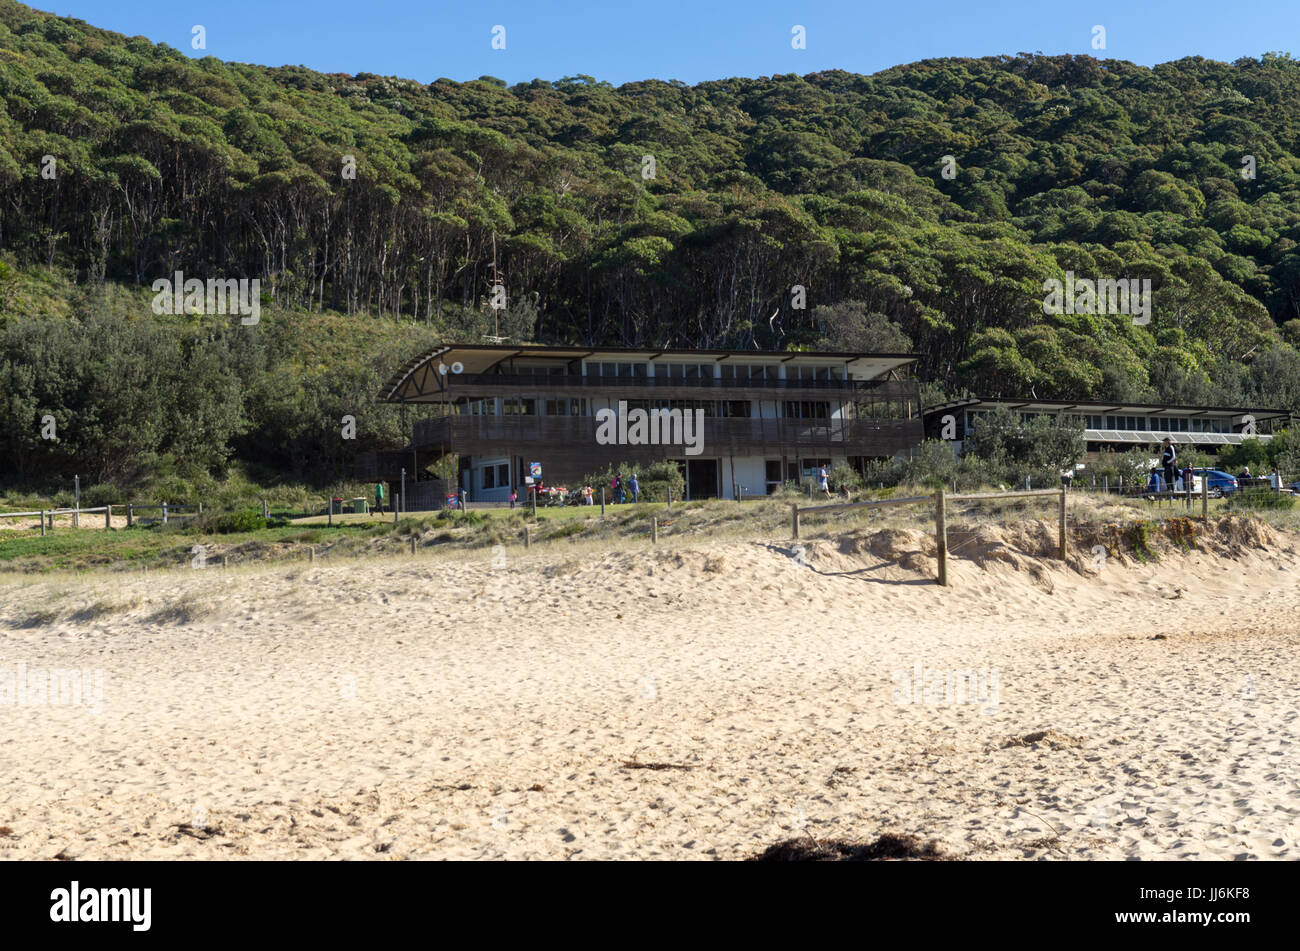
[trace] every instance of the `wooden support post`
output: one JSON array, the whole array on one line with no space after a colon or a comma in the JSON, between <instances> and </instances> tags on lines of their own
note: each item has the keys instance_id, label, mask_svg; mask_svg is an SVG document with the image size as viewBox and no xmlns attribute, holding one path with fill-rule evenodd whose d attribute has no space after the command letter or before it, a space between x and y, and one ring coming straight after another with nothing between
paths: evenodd
<instances>
[{"instance_id":1,"label":"wooden support post","mask_svg":"<svg viewBox=\"0 0 1300 951\"><path fill-rule=\"evenodd\" d=\"M111 505L105 505L105 526L106 530L111 529Z\"/></svg>"},{"instance_id":2,"label":"wooden support post","mask_svg":"<svg viewBox=\"0 0 1300 951\"><path fill-rule=\"evenodd\" d=\"M531 548L531 526L526 525L524 529L524 544L526 549Z\"/></svg>"},{"instance_id":3,"label":"wooden support post","mask_svg":"<svg viewBox=\"0 0 1300 951\"><path fill-rule=\"evenodd\" d=\"M1066 508L1067 500L1066 488L1063 486L1060 491L1059 502L1058 554L1058 557L1063 561L1066 559L1067 549L1066 531L1067 527L1067 512Z\"/></svg>"},{"instance_id":4,"label":"wooden support post","mask_svg":"<svg viewBox=\"0 0 1300 951\"><path fill-rule=\"evenodd\" d=\"M941 487L936 490L935 497L936 542L937 550L937 583L941 586L948 586L947 567L946 511L944 489Z\"/></svg>"},{"instance_id":5,"label":"wooden support post","mask_svg":"<svg viewBox=\"0 0 1300 951\"><path fill-rule=\"evenodd\" d=\"M128 502L126 507L127 517L127 526L128 528L133 526L133 504Z\"/></svg>"},{"instance_id":6,"label":"wooden support post","mask_svg":"<svg viewBox=\"0 0 1300 951\"><path fill-rule=\"evenodd\" d=\"M411 554L413 557L416 553L417 545L417 541L415 535L410 540L410 544Z\"/></svg>"},{"instance_id":7,"label":"wooden support post","mask_svg":"<svg viewBox=\"0 0 1300 951\"><path fill-rule=\"evenodd\" d=\"M267 504L265 498L261 499L262 517L265 518L269 517L269 512Z\"/></svg>"},{"instance_id":8,"label":"wooden support post","mask_svg":"<svg viewBox=\"0 0 1300 951\"><path fill-rule=\"evenodd\" d=\"M201 517L203 509L202 503L201 501L197 503L197 514Z\"/></svg>"},{"instance_id":9,"label":"wooden support post","mask_svg":"<svg viewBox=\"0 0 1300 951\"><path fill-rule=\"evenodd\" d=\"M799 515L799 508L797 503L792 503L792 539L799 539L800 524Z\"/></svg>"},{"instance_id":10,"label":"wooden support post","mask_svg":"<svg viewBox=\"0 0 1300 951\"><path fill-rule=\"evenodd\" d=\"M666 494L667 508L671 510L672 500L671 489L669 486L666 490Z\"/></svg>"},{"instance_id":11,"label":"wooden support post","mask_svg":"<svg viewBox=\"0 0 1300 951\"><path fill-rule=\"evenodd\" d=\"M228 567L227 560L227 556L223 555L221 558L221 567L223 571Z\"/></svg>"},{"instance_id":12,"label":"wooden support post","mask_svg":"<svg viewBox=\"0 0 1300 951\"><path fill-rule=\"evenodd\" d=\"M315 557L315 553L314 546L309 547L309 561L314 563Z\"/></svg>"},{"instance_id":13,"label":"wooden support post","mask_svg":"<svg viewBox=\"0 0 1300 951\"><path fill-rule=\"evenodd\" d=\"M1208 519L1209 481L1208 469L1202 476L1202 496L1201 500L1202 506L1202 521L1207 523Z\"/></svg>"},{"instance_id":14,"label":"wooden support post","mask_svg":"<svg viewBox=\"0 0 1300 951\"><path fill-rule=\"evenodd\" d=\"M657 517L652 517L651 522L651 538L652 544L657 544L658 524Z\"/></svg>"},{"instance_id":15,"label":"wooden support post","mask_svg":"<svg viewBox=\"0 0 1300 951\"><path fill-rule=\"evenodd\" d=\"M41 536L45 538L46 532L46 511L42 510L40 514L40 520Z\"/></svg>"},{"instance_id":16,"label":"wooden support post","mask_svg":"<svg viewBox=\"0 0 1300 951\"><path fill-rule=\"evenodd\" d=\"M333 499L329 498L327 504L327 522L328 526L332 527L333 503Z\"/></svg>"},{"instance_id":17,"label":"wooden support post","mask_svg":"<svg viewBox=\"0 0 1300 951\"><path fill-rule=\"evenodd\" d=\"M602 484L601 491L601 516L605 516L606 496L606 491L604 486ZM534 509L534 515L535 513L535 507Z\"/></svg>"},{"instance_id":18,"label":"wooden support post","mask_svg":"<svg viewBox=\"0 0 1300 951\"><path fill-rule=\"evenodd\" d=\"M530 499L531 515L532 519L536 520L537 514L537 490L535 485L529 489L530 495ZM603 489L602 491L602 515L603 513Z\"/></svg>"},{"instance_id":19,"label":"wooden support post","mask_svg":"<svg viewBox=\"0 0 1300 951\"><path fill-rule=\"evenodd\" d=\"M396 505L392 505L393 511L394 523L395 528L398 523L398 513Z\"/></svg>"}]
</instances>

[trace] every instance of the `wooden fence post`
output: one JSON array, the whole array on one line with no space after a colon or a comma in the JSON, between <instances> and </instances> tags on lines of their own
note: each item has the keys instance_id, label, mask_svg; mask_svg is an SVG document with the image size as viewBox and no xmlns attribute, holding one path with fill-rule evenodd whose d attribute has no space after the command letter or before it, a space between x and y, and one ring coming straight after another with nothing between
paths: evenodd
<instances>
[{"instance_id":1,"label":"wooden fence post","mask_svg":"<svg viewBox=\"0 0 1300 951\"><path fill-rule=\"evenodd\" d=\"M262 517L265 518L269 517L269 513L267 504L265 499L261 498Z\"/></svg>"},{"instance_id":2,"label":"wooden fence post","mask_svg":"<svg viewBox=\"0 0 1300 951\"><path fill-rule=\"evenodd\" d=\"M133 504L128 502L126 507L127 515L127 526L128 528L133 526Z\"/></svg>"},{"instance_id":3,"label":"wooden fence post","mask_svg":"<svg viewBox=\"0 0 1300 951\"><path fill-rule=\"evenodd\" d=\"M1066 503L1067 498L1065 486L1060 489L1059 504L1058 552L1059 559L1063 561L1066 559L1067 548L1066 531L1067 520Z\"/></svg>"},{"instance_id":4,"label":"wooden fence post","mask_svg":"<svg viewBox=\"0 0 1300 951\"><path fill-rule=\"evenodd\" d=\"M531 516L534 521L537 517L537 489L535 485L530 488L530 498ZM602 515L603 513L603 489L602 491Z\"/></svg>"},{"instance_id":5,"label":"wooden fence post","mask_svg":"<svg viewBox=\"0 0 1300 951\"><path fill-rule=\"evenodd\" d=\"M657 517L652 517L651 522L651 538L652 544L657 544L657 536L658 522Z\"/></svg>"},{"instance_id":6,"label":"wooden fence post","mask_svg":"<svg viewBox=\"0 0 1300 951\"><path fill-rule=\"evenodd\" d=\"M1202 476L1202 522L1208 522L1209 480L1208 469Z\"/></svg>"},{"instance_id":7,"label":"wooden fence post","mask_svg":"<svg viewBox=\"0 0 1300 951\"><path fill-rule=\"evenodd\" d=\"M671 491L671 487L666 487L666 494L667 508L671 510L672 500Z\"/></svg>"},{"instance_id":8,"label":"wooden fence post","mask_svg":"<svg viewBox=\"0 0 1300 951\"><path fill-rule=\"evenodd\" d=\"M41 537L45 537L46 533L46 510L41 510L40 517Z\"/></svg>"},{"instance_id":9,"label":"wooden fence post","mask_svg":"<svg viewBox=\"0 0 1300 951\"><path fill-rule=\"evenodd\" d=\"M315 557L315 553L314 546L309 547L309 561L314 563Z\"/></svg>"},{"instance_id":10,"label":"wooden fence post","mask_svg":"<svg viewBox=\"0 0 1300 951\"><path fill-rule=\"evenodd\" d=\"M524 544L526 549L531 548L531 526L525 525L524 530Z\"/></svg>"},{"instance_id":11,"label":"wooden fence post","mask_svg":"<svg viewBox=\"0 0 1300 951\"><path fill-rule=\"evenodd\" d=\"M798 539L800 530L799 508L797 503L792 503L792 539Z\"/></svg>"},{"instance_id":12,"label":"wooden fence post","mask_svg":"<svg viewBox=\"0 0 1300 951\"><path fill-rule=\"evenodd\" d=\"M936 489L935 498L936 539L937 553L937 583L941 586L947 586L948 582L947 571L947 551L945 498L944 489L941 487Z\"/></svg>"},{"instance_id":13,"label":"wooden fence post","mask_svg":"<svg viewBox=\"0 0 1300 951\"><path fill-rule=\"evenodd\" d=\"M417 545L417 541L415 535L410 540L410 544L411 554L413 557L416 553Z\"/></svg>"},{"instance_id":14,"label":"wooden fence post","mask_svg":"<svg viewBox=\"0 0 1300 951\"><path fill-rule=\"evenodd\" d=\"M605 514L606 498L606 491L604 486L602 484L601 491L601 514L602 518ZM535 514L535 507L534 509L534 516Z\"/></svg>"},{"instance_id":15,"label":"wooden fence post","mask_svg":"<svg viewBox=\"0 0 1300 951\"><path fill-rule=\"evenodd\" d=\"M111 505L105 505L105 526L106 530L111 529Z\"/></svg>"}]
</instances>

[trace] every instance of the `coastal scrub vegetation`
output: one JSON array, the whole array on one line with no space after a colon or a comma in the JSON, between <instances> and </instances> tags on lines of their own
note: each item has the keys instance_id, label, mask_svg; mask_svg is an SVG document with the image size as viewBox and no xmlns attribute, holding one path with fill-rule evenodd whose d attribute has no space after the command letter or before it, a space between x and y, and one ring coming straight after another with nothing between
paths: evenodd
<instances>
[{"instance_id":1,"label":"coastal scrub vegetation","mask_svg":"<svg viewBox=\"0 0 1300 951\"><path fill-rule=\"evenodd\" d=\"M357 453L400 445L412 411L374 403L381 381L435 339L760 349L837 347L914 351L927 392L1300 408L1300 62L1273 52L1227 64L1194 57L1149 67L1079 55L928 59L865 76L840 71L685 83L653 78L616 87L592 77L428 82L222 62L0 0L0 452L7 478L29 486L82 477L120 487L169 477L189 486L233 470L256 480L340 478ZM150 284L180 271L193 278L260 279L263 319L253 328L226 317L152 314ZM1152 281L1152 320L1143 326L1126 314L1044 313L1044 281L1079 277ZM358 419L357 440L337 438L342 415ZM60 422L58 441L39 438L44 415ZM504 310L487 306L498 281L508 294Z\"/></svg>"}]
</instances>

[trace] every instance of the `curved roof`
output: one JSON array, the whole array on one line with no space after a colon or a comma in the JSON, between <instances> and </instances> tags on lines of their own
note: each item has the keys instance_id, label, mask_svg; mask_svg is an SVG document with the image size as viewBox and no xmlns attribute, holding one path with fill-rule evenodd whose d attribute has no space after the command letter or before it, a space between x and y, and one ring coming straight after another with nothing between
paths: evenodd
<instances>
[{"instance_id":1,"label":"curved roof","mask_svg":"<svg viewBox=\"0 0 1300 951\"><path fill-rule=\"evenodd\" d=\"M645 348L638 349L605 347L557 347L537 345L510 346L469 344L445 344L407 362L388 380L380 394L381 401L403 402L412 390L421 395L441 390L446 365L460 364L462 372L470 374L486 373L504 360L520 357L561 360L570 360L607 356L613 361L652 360L662 357L701 361L721 361L734 358L750 361L771 360L798 365L813 362L825 363L829 361L848 364L850 370L871 379L915 362L918 358L915 354L853 353L826 351L770 351Z\"/></svg>"}]
</instances>

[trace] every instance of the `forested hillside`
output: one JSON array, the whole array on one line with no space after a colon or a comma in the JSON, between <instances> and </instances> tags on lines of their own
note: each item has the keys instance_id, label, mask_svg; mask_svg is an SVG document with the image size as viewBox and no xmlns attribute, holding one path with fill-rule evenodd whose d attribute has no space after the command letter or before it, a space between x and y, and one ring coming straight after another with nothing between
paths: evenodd
<instances>
[{"instance_id":1,"label":"forested hillside","mask_svg":"<svg viewBox=\"0 0 1300 951\"><path fill-rule=\"evenodd\" d=\"M762 348L823 345L913 348L934 391L1300 406L1300 64L1277 54L1226 64L1192 58L1147 69L1121 61L1039 56L925 61L866 76L837 72L707 82L696 86L652 79L615 88L586 76L517 84L413 80L223 63L0 0L0 261L0 320L8 321L0 361L6 449L18 453L40 385L16 368L20 343L33 335L21 276L60 272L88 293L56 312L90 320L102 283L139 288L139 316L150 318L148 285L181 269L189 277L261 278L266 307L281 313L341 312L357 322L355 348L364 349L375 319L463 339L489 333L556 342ZM1044 281L1071 272L1080 277L1150 279L1155 293L1151 323L1137 327L1127 315L1043 314ZM237 408L226 426L195 437L216 461L265 437L245 365L223 398ZM498 278L510 305L495 324L485 305ZM187 333L215 333L210 317L189 321ZM790 292L795 284L807 289L805 309ZM27 340L25 361L43 348Z\"/></svg>"}]
</instances>

